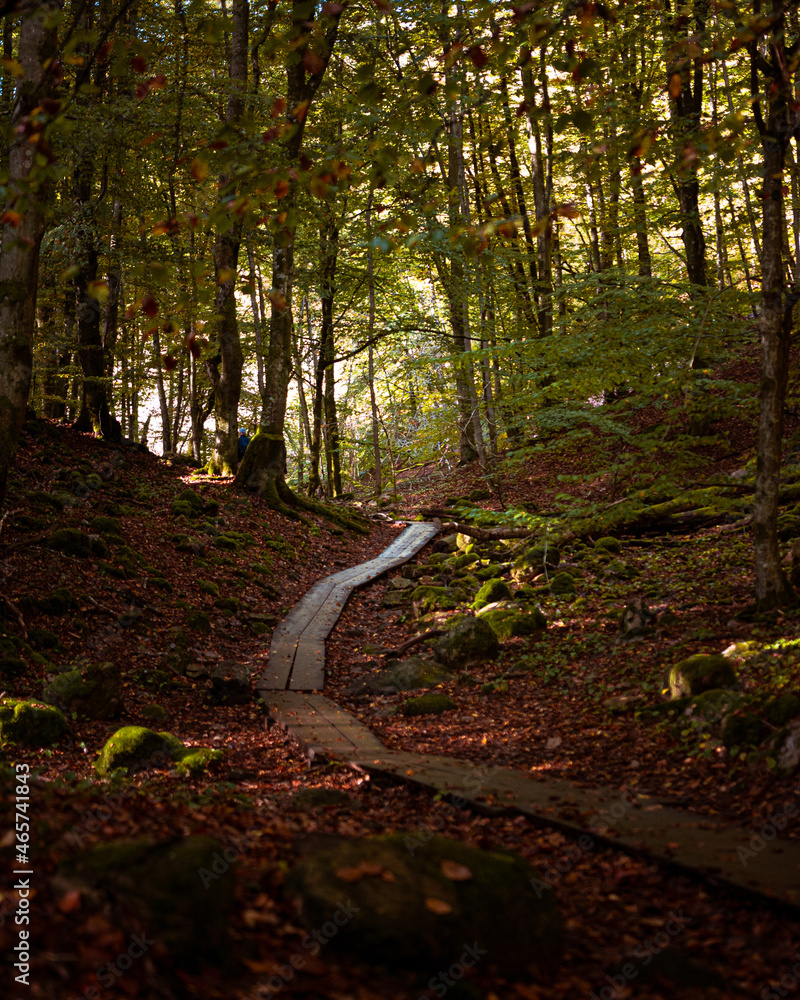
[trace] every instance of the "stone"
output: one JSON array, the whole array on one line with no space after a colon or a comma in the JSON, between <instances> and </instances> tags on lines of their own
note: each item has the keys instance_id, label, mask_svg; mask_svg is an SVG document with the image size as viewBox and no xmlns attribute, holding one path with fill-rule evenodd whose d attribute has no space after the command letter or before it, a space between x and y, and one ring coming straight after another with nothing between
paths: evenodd
<instances>
[{"instance_id":1,"label":"stone","mask_svg":"<svg viewBox=\"0 0 800 1000\"><path fill-rule=\"evenodd\" d=\"M163 767L168 761L172 761L176 748L170 742L176 738L167 733L168 739L162 735L144 727L128 726L120 729L109 738L99 753L94 765L95 772L102 777L110 775L113 771L123 770L125 774L151 767ZM179 746L184 750L182 742Z\"/></svg>"},{"instance_id":2,"label":"stone","mask_svg":"<svg viewBox=\"0 0 800 1000\"><path fill-rule=\"evenodd\" d=\"M768 727L757 714L747 711L742 712L732 711L727 718L722 733L722 742L726 748L741 747L758 747Z\"/></svg>"},{"instance_id":3,"label":"stone","mask_svg":"<svg viewBox=\"0 0 800 1000\"><path fill-rule=\"evenodd\" d=\"M43 692L43 700L49 704L54 705L68 713L76 713L77 717L93 720L110 720L118 717L122 710L124 697L122 680L119 670L112 662L90 664L58 674Z\"/></svg>"},{"instance_id":4,"label":"stone","mask_svg":"<svg viewBox=\"0 0 800 1000\"><path fill-rule=\"evenodd\" d=\"M513 608L494 607L479 612L480 619L486 621L495 633L498 639L502 641L515 637L523 637L533 635L547 627L547 620L543 613L537 608L529 612L522 612Z\"/></svg>"},{"instance_id":5,"label":"stone","mask_svg":"<svg viewBox=\"0 0 800 1000\"><path fill-rule=\"evenodd\" d=\"M576 589L575 578L569 573L563 572L556 575L550 582L549 589L552 594L561 595L567 595L574 594Z\"/></svg>"},{"instance_id":6,"label":"stone","mask_svg":"<svg viewBox=\"0 0 800 1000\"><path fill-rule=\"evenodd\" d=\"M777 769L781 775L786 776L792 775L797 769L800 764L800 720L796 719L790 723L788 727L780 732L775 739L774 744L777 751L776 764Z\"/></svg>"},{"instance_id":7,"label":"stone","mask_svg":"<svg viewBox=\"0 0 800 1000\"><path fill-rule=\"evenodd\" d=\"M476 611L484 607L489 604L504 600L510 600L513 596L509 585L503 580L498 578L488 580L482 585L473 602L472 606Z\"/></svg>"},{"instance_id":8,"label":"stone","mask_svg":"<svg viewBox=\"0 0 800 1000\"><path fill-rule=\"evenodd\" d=\"M108 548L105 542L100 538L78 529L68 528L62 528L53 532L48 540L48 544L50 548L75 557L85 559L95 556L105 558L108 554Z\"/></svg>"},{"instance_id":9,"label":"stone","mask_svg":"<svg viewBox=\"0 0 800 1000\"><path fill-rule=\"evenodd\" d=\"M37 748L44 748L55 742L63 736L67 729L67 720L59 709L50 705L28 700L3 698L0 702L0 741Z\"/></svg>"},{"instance_id":10,"label":"stone","mask_svg":"<svg viewBox=\"0 0 800 1000\"><path fill-rule=\"evenodd\" d=\"M618 554L622 552L622 545L619 540L612 536L606 536L595 541L594 548L599 551L609 552L614 554Z\"/></svg>"},{"instance_id":11,"label":"stone","mask_svg":"<svg viewBox=\"0 0 800 1000\"><path fill-rule=\"evenodd\" d=\"M100 907L110 902L115 912L114 924L123 926L127 934L145 929L144 936L155 940L175 964L196 973L210 963L226 963L229 948L228 929L234 903L235 881L235 856L219 841L206 835L193 835L162 843L154 843L147 839L100 844L62 863L54 879L54 886L59 893L78 890ZM158 963L157 951L150 958Z\"/></svg>"},{"instance_id":12,"label":"stone","mask_svg":"<svg viewBox=\"0 0 800 1000\"><path fill-rule=\"evenodd\" d=\"M205 634L209 634L211 630L210 618L206 612L196 609L191 609L186 611L185 616L186 623L189 628L195 631Z\"/></svg>"},{"instance_id":13,"label":"stone","mask_svg":"<svg viewBox=\"0 0 800 1000\"><path fill-rule=\"evenodd\" d=\"M207 696L210 703L218 705L241 705L249 703L252 697L250 672L246 666L232 661L221 661L221 663L209 673L209 683L207 691Z\"/></svg>"},{"instance_id":14,"label":"stone","mask_svg":"<svg viewBox=\"0 0 800 1000\"><path fill-rule=\"evenodd\" d=\"M346 808L352 805L351 797L344 791L332 788L303 788L293 795L289 802L289 809L297 811L304 811L319 808L326 808L333 807Z\"/></svg>"},{"instance_id":15,"label":"stone","mask_svg":"<svg viewBox=\"0 0 800 1000\"><path fill-rule=\"evenodd\" d=\"M402 705L402 714L407 717L430 714L440 714L445 711L457 708L457 703L447 695L439 693L431 693L409 699Z\"/></svg>"},{"instance_id":16,"label":"stone","mask_svg":"<svg viewBox=\"0 0 800 1000\"><path fill-rule=\"evenodd\" d=\"M413 587L414 585L413 580L399 576L389 579L389 586L395 590L401 590Z\"/></svg>"},{"instance_id":17,"label":"stone","mask_svg":"<svg viewBox=\"0 0 800 1000\"><path fill-rule=\"evenodd\" d=\"M458 550L463 553L467 553L470 552L474 543L474 539L470 536L460 532L456 535L456 545Z\"/></svg>"},{"instance_id":18,"label":"stone","mask_svg":"<svg viewBox=\"0 0 800 1000\"><path fill-rule=\"evenodd\" d=\"M432 687L451 678L451 672L439 663L416 656L410 656L403 660L394 659L386 661L386 668L375 675L365 678L364 682L369 690L376 692L388 690L405 691Z\"/></svg>"},{"instance_id":19,"label":"stone","mask_svg":"<svg viewBox=\"0 0 800 1000\"><path fill-rule=\"evenodd\" d=\"M732 689L737 683L736 673L729 659L719 654L697 654L680 661L669 670L668 682L672 698L698 694L713 689Z\"/></svg>"},{"instance_id":20,"label":"stone","mask_svg":"<svg viewBox=\"0 0 800 1000\"><path fill-rule=\"evenodd\" d=\"M176 760L175 769L177 773L185 777L198 777L211 767L221 762L224 754L222 749L200 748L184 748L185 752L180 758Z\"/></svg>"},{"instance_id":21,"label":"stone","mask_svg":"<svg viewBox=\"0 0 800 1000\"><path fill-rule=\"evenodd\" d=\"M491 563L475 570L474 576L480 581L485 581L490 579L499 577L504 573L508 572L513 567L508 563Z\"/></svg>"},{"instance_id":22,"label":"stone","mask_svg":"<svg viewBox=\"0 0 800 1000\"><path fill-rule=\"evenodd\" d=\"M416 616L435 610L454 610L457 606L457 602L451 591L444 587L428 585L424 585L415 588L412 594L412 602Z\"/></svg>"},{"instance_id":23,"label":"stone","mask_svg":"<svg viewBox=\"0 0 800 1000\"><path fill-rule=\"evenodd\" d=\"M623 610L620 620L620 631L623 638L632 638L641 636L652 632L652 626L658 616L649 609L643 598L638 598L633 601Z\"/></svg>"},{"instance_id":24,"label":"stone","mask_svg":"<svg viewBox=\"0 0 800 1000\"><path fill-rule=\"evenodd\" d=\"M144 719L155 722L166 722L170 717L169 712L160 705L154 703L145 706L141 709L140 714Z\"/></svg>"},{"instance_id":25,"label":"stone","mask_svg":"<svg viewBox=\"0 0 800 1000\"><path fill-rule=\"evenodd\" d=\"M560 561L560 553L557 547L553 545L536 545L528 548L516 558L511 571L512 578L517 582L522 582L530 579L542 572L545 567L554 568Z\"/></svg>"},{"instance_id":26,"label":"stone","mask_svg":"<svg viewBox=\"0 0 800 1000\"><path fill-rule=\"evenodd\" d=\"M38 604L40 610L47 614L58 615L63 615L78 604L77 603L68 588L63 587L56 588L46 597L39 599Z\"/></svg>"},{"instance_id":27,"label":"stone","mask_svg":"<svg viewBox=\"0 0 800 1000\"><path fill-rule=\"evenodd\" d=\"M494 658L499 651L499 643L495 633L489 624L478 617L469 617L465 616L457 619L447 630L444 635L435 640L431 646L437 661L445 666L455 670L462 670L488 661Z\"/></svg>"},{"instance_id":28,"label":"stone","mask_svg":"<svg viewBox=\"0 0 800 1000\"><path fill-rule=\"evenodd\" d=\"M364 839L338 840L308 854L289 875L285 891L299 902L301 918L309 929L332 925L340 928L328 946L363 961L428 972L452 967L463 956L463 965L497 970L513 981L552 974L558 966L563 946L563 924L557 909L553 890L542 882L528 863L515 854L484 851L427 832L397 833Z\"/></svg>"}]
</instances>

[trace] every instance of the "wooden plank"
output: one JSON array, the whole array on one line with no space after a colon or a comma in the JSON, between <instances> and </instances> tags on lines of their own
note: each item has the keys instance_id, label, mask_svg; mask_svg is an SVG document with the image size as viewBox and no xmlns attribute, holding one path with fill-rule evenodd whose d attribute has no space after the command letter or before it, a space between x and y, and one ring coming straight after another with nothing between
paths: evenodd
<instances>
[{"instance_id":1,"label":"wooden plank","mask_svg":"<svg viewBox=\"0 0 800 1000\"><path fill-rule=\"evenodd\" d=\"M345 735L355 747L358 754L385 753L384 748L375 735L349 713L342 709L335 703L323 695L309 694L306 698L307 704L315 709L320 716Z\"/></svg>"},{"instance_id":2,"label":"wooden plank","mask_svg":"<svg viewBox=\"0 0 800 1000\"><path fill-rule=\"evenodd\" d=\"M298 643L291 675L289 682L289 689L297 691L320 690L324 687L324 665L325 659L324 640L311 637L307 638L303 636Z\"/></svg>"}]
</instances>

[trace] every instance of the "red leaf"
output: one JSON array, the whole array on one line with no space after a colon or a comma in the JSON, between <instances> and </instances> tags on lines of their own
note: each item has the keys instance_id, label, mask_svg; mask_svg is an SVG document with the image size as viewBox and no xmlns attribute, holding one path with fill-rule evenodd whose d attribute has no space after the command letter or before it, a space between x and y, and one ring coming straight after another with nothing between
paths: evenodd
<instances>
[{"instance_id":1,"label":"red leaf","mask_svg":"<svg viewBox=\"0 0 800 1000\"><path fill-rule=\"evenodd\" d=\"M324 16L335 16L341 13L344 9L344 4L336 2L327 2L322 4L321 11Z\"/></svg>"},{"instance_id":2,"label":"red leaf","mask_svg":"<svg viewBox=\"0 0 800 1000\"><path fill-rule=\"evenodd\" d=\"M272 105L270 113L273 118L280 118L285 112L287 104L286 100L283 98L276 98Z\"/></svg>"},{"instance_id":3,"label":"red leaf","mask_svg":"<svg viewBox=\"0 0 800 1000\"><path fill-rule=\"evenodd\" d=\"M136 99L141 102L146 97L149 92L149 83L143 82L136 85L135 92Z\"/></svg>"},{"instance_id":4,"label":"red leaf","mask_svg":"<svg viewBox=\"0 0 800 1000\"><path fill-rule=\"evenodd\" d=\"M159 308L158 304L154 296L150 295L146 295L142 301L142 310L145 315L151 318L155 317L158 314Z\"/></svg>"},{"instance_id":5,"label":"red leaf","mask_svg":"<svg viewBox=\"0 0 800 1000\"><path fill-rule=\"evenodd\" d=\"M166 86L167 78L164 74L157 74L149 81L151 90L162 90Z\"/></svg>"},{"instance_id":6,"label":"red leaf","mask_svg":"<svg viewBox=\"0 0 800 1000\"><path fill-rule=\"evenodd\" d=\"M310 49L306 49L302 59L302 64L304 69L309 75L314 76L320 75L324 72L326 64L324 60Z\"/></svg>"},{"instance_id":7,"label":"red leaf","mask_svg":"<svg viewBox=\"0 0 800 1000\"><path fill-rule=\"evenodd\" d=\"M177 366L177 361L173 356L168 354L164 354L161 358L164 369L168 372L174 371Z\"/></svg>"},{"instance_id":8,"label":"red leaf","mask_svg":"<svg viewBox=\"0 0 800 1000\"><path fill-rule=\"evenodd\" d=\"M131 60L131 69L135 72L141 74L145 72L147 68L147 63L145 57L138 55Z\"/></svg>"},{"instance_id":9,"label":"red leaf","mask_svg":"<svg viewBox=\"0 0 800 1000\"><path fill-rule=\"evenodd\" d=\"M468 51L468 55L476 68L482 68L488 63L489 57L481 47L476 45L469 48Z\"/></svg>"},{"instance_id":10,"label":"red leaf","mask_svg":"<svg viewBox=\"0 0 800 1000\"><path fill-rule=\"evenodd\" d=\"M276 199L280 200L282 198L289 192L290 188L289 181L282 179L276 182L274 191Z\"/></svg>"},{"instance_id":11,"label":"red leaf","mask_svg":"<svg viewBox=\"0 0 800 1000\"><path fill-rule=\"evenodd\" d=\"M78 890L70 890L59 900L58 907L62 913L70 913L80 908L81 904L81 892Z\"/></svg>"}]
</instances>

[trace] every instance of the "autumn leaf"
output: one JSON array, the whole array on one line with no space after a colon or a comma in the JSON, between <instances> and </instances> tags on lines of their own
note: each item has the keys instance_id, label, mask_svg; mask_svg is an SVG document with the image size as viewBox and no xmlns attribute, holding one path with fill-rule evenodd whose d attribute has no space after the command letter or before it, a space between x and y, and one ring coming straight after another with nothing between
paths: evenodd
<instances>
[{"instance_id":1,"label":"autumn leaf","mask_svg":"<svg viewBox=\"0 0 800 1000\"><path fill-rule=\"evenodd\" d=\"M11 58L0 59L0 65L2 65L6 72L16 78L20 78L24 76L24 69L22 65L18 60Z\"/></svg>"},{"instance_id":2,"label":"autumn leaf","mask_svg":"<svg viewBox=\"0 0 800 1000\"><path fill-rule=\"evenodd\" d=\"M165 88L167 81L167 77L163 74L156 74L149 82L150 88L154 90L161 90Z\"/></svg>"},{"instance_id":3,"label":"autumn leaf","mask_svg":"<svg viewBox=\"0 0 800 1000\"><path fill-rule=\"evenodd\" d=\"M191 175L196 181L201 182L206 180L210 173L210 168L208 163L204 158L196 157L191 161L190 170Z\"/></svg>"},{"instance_id":4,"label":"autumn leaf","mask_svg":"<svg viewBox=\"0 0 800 1000\"><path fill-rule=\"evenodd\" d=\"M469 868L463 865L448 859L441 861L441 869L446 878L456 882L467 881L473 878L473 874Z\"/></svg>"},{"instance_id":5,"label":"autumn leaf","mask_svg":"<svg viewBox=\"0 0 800 1000\"><path fill-rule=\"evenodd\" d=\"M138 83L135 89L135 96L138 101L142 101L146 97L149 92L149 82Z\"/></svg>"},{"instance_id":6,"label":"autumn leaf","mask_svg":"<svg viewBox=\"0 0 800 1000\"><path fill-rule=\"evenodd\" d=\"M185 344L191 355L195 360L199 359L201 355L201 349L196 337L193 333L185 338Z\"/></svg>"},{"instance_id":7,"label":"autumn leaf","mask_svg":"<svg viewBox=\"0 0 800 1000\"><path fill-rule=\"evenodd\" d=\"M378 862L368 861L361 861L360 866L365 875L372 876L379 876L384 870L384 866Z\"/></svg>"},{"instance_id":8,"label":"autumn leaf","mask_svg":"<svg viewBox=\"0 0 800 1000\"><path fill-rule=\"evenodd\" d=\"M14 228L18 227L22 219L22 214L12 210L7 210L2 217L2 223L4 224L10 225Z\"/></svg>"},{"instance_id":9,"label":"autumn leaf","mask_svg":"<svg viewBox=\"0 0 800 1000\"><path fill-rule=\"evenodd\" d=\"M163 354L161 358L164 369L168 372L171 372L175 370L177 366L177 361L172 355L168 354Z\"/></svg>"},{"instance_id":10,"label":"autumn leaf","mask_svg":"<svg viewBox=\"0 0 800 1000\"><path fill-rule=\"evenodd\" d=\"M339 15L344 9L344 4L336 2L327 2L322 4L321 11L324 16L329 16L333 17Z\"/></svg>"},{"instance_id":11,"label":"autumn leaf","mask_svg":"<svg viewBox=\"0 0 800 1000\"><path fill-rule=\"evenodd\" d=\"M141 55L137 55L132 58L130 64L132 71L139 74L143 74L147 68L147 63L145 58Z\"/></svg>"},{"instance_id":12,"label":"autumn leaf","mask_svg":"<svg viewBox=\"0 0 800 1000\"><path fill-rule=\"evenodd\" d=\"M267 294L270 301L277 310L283 312L287 307L287 301L285 295L278 291L272 290Z\"/></svg>"},{"instance_id":13,"label":"autumn leaf","mask_svg":"<svg viewBox=\"0 0 800 1000\"><path fill-rule=\"evenodd\" d=\"M386 0L373 0L375 7L380 11L386 13L391 12L393 8Z\"/></svg>"},{"instance_id":14,"label":"autumn leaf","mask_svg":"<svg viewBox=\"0 0 800 1000\"><path fill-rule=\"evenodd\" d=\"M291 115L297 122L302 122L306 117L310 104L310 100L306 100L301 102L292 110Z\"/></svg>"},{"instance_id":15,"label":"autumn leaf","mask_svg":"<svg viewBox=\"0 0 800 1000\"><path fill-rule=\"evenodd\" d=\"M410 167L411 171L419 174L424 173L424 164L422 160L416 157L411 160Z\"/></svg>"},{"instance_id":16,"label":"autumn leaf","mask_svg":"<svg viewBox=\"0 0 800 1000\"><path fill-rule=\"evenodd\" d=\"M321 198L326 197L329 189L329 184L322 176L313 176L309 183L309 189L312 195Z\"/></svg>"},{"instance_id":17,"label":"autumn leaf","mask_svg":"<svg viewBox=\"0 0 800 1000\"><path fill-rule=\"evenodd\" d=\"M143 298L141 307L144 314L151 318L157 316L159 309L156 299L151 295L147 295Z\"/></svg>"},{"instance_id":18,"label":"autumn leaf","mask_svg":"<svg viewBox=\"0 0 800 1000\"><path fill-rule=\"evenodd\" d=\"M81 903L81 892L76 889L68 891L59 901L57 906L62 913L70 913L80 909Z\"/></svg>"},{"instance_id":19,"label":"autumn leaf","mask_svg":"<svg viewBox=\"0 0 800 1000\"><path fill-rule=\"evenodd\" d=\"M386 868L381 874L382 881L389 883L396 883L397 879L396 875Z\"/></svg>"},{"instance_id":20,"label":"autumn leaf","mask_svg":"<svg viewBox=\"0 0 800 1000\"><path fill-rule=\"evenodd\" d=\"M478 45L474 45L468 49L468 54L473 64L477 68L482 68L488 63L489 58L485 51Z\"/></svg>"},{"instance_id":21,"label":"autumn leaf","mask_svg":"<svg viewBox=\"0 0 800 1000\"><path fill-rule=\"evenodd\" d=\"M580 212L573 202L567 202L559 205L555 208L552 214L557 217L561 217L573 220L580 217Z\"/></svg>"},{"instance_id":22,"label":"autumn leaf","mask_svg":"<svg viewBox=\"0 0 800 1000\"><path fill-rule=\"evenodd\" d=\"M440 915L444 915L452 912L452 906L444 900L432 897L427 897L425 900L425 906L429 911Z\"/></svg>"},{"instance_id":23,"label":"autumn leaf","mask_svg":"<svg viewBox=\"0 0 800 1000\"><path fill-rule=\"evenodd\" d=\"M87 289L87 295L101 303L105 303L108 299L110 295L110 290L105 280L94 280L89 282Z\"/></svg>"},{"instance_id":24,"label":"autumn leaf","mask_svg":"<svg viewBox=\"0 0 800 1000\"><path fill-rule=\"evenodd\" d=\"M668 89L669 95L672 99L676 99L680 96L682 87L681 81L681 77L679 73L674 73L670 75L668 83Z\"/></svg>"},{"instance_id":25,"label":"autumn leaf","mask_svg":"<svg viewBox=\"0 0 800 1000\"><path fill-rule=\"evenodd\" d=\"M285 112L287 104L286 100L283 97L275 99L271 107L270 113L272 118L280 118Z\"/></svg>"},{"instance_id":26,"label":"autumn leaf","mask_svg":"<svg viewBox=\"0 0 800 1000\"><path fill-rule=\"evenodd\" d=\"M338 878L344 881L353 883L361 880L365 875L365 873L360 866L352 866L350 867L344 867L337 869L335 873Z\"/></svg>"},{"instance_id":27,"label":"autumn leaf","mask_svg":"<svg viewBox=\"0 0 800 1000\"><path fill-rule=\"evenodd\" d=\"M324 72L326 64L322 58L310 49L307 49L303 55L302 62L303 67L307 74L311 76L320 75Z\"/></svg>"},{"instance_id":28,"label":"autumn leaf","mask_svg":"<svg viewBox=\"0 0 800 1000\"><path fill-rule=\"evenodd\" d=\"M236 273L234 269L228 268L221 268L217 273L217 284L220 285L224 284L234 279Z\"/></svg>"},{"instance_id":29,"label":"autumn leaf","mask_svg":"<svg viewBox=\"0 0 800 1000\"><path fill-rule=\"evenodd\" d=\"M277 200L279 200L285 196L290 190L290 185L288 181L284 179L280 179L275 183L274 193Z\"/></svg>"}]
</instances>

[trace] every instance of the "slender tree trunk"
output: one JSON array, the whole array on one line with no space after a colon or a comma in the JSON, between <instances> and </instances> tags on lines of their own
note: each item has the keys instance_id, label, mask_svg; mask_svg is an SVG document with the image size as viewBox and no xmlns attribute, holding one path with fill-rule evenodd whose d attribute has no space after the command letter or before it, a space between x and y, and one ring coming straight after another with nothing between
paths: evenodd
<instances>
[{"instance_id":1,"label":"slender tree trunk","mask_svg":"<svg viewBox=\"0 0 800 1000\"><path fill-rule=\"evenodd\" d=\"M30 388L32 372L32 343L35 321L40 246L44 231L44 213L48 196L46 176L36 161L36 144L29 141L25 126L42 97L48 93L50 76L45 67L56 57L57 32L44 26L57 9L57 3L37 5L24 14L20 28L18 60L22 68L8 134L12 136L8 153L8 176L5 211L18 214L4 217L0 258L0 504L5 497L8 474L17 451Z\"/></svg>"}]
</instances>

